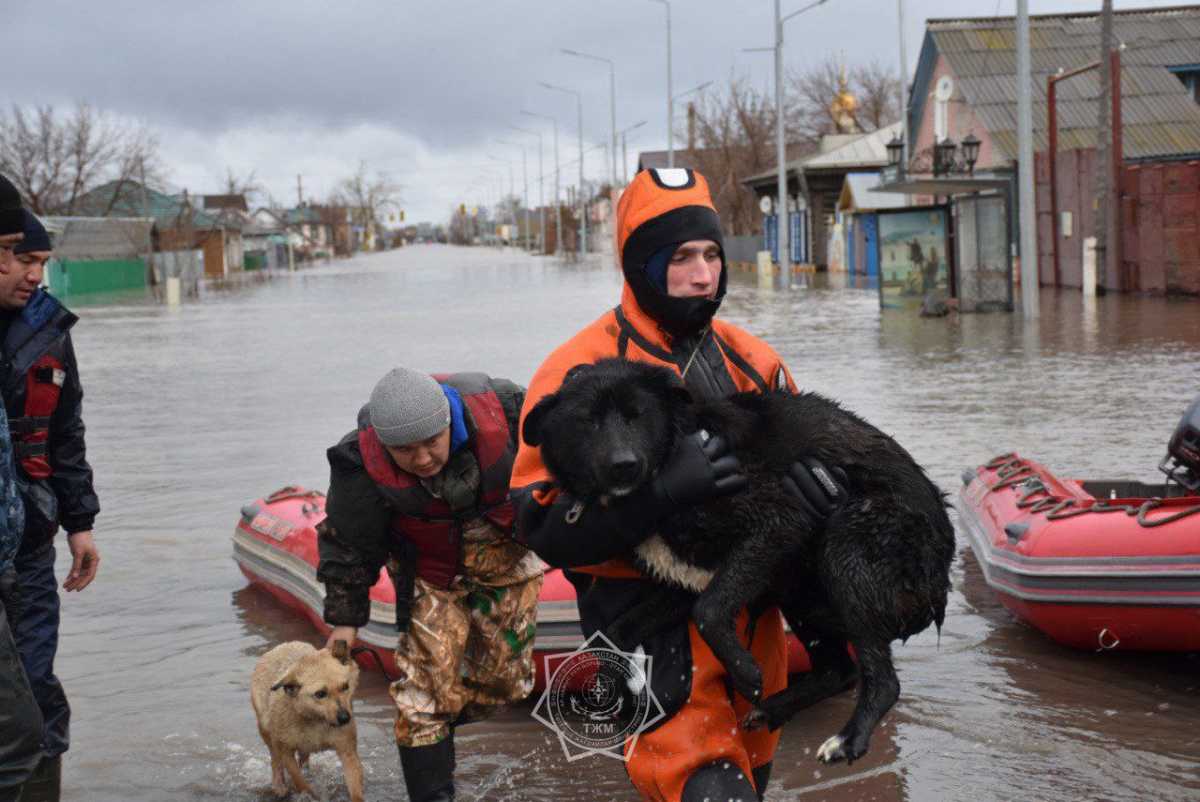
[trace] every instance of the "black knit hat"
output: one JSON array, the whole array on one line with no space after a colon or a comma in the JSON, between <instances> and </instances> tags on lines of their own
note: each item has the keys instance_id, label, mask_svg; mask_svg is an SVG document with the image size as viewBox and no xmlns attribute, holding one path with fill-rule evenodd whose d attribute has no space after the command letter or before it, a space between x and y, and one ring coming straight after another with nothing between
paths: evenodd
<instances>
[{"instance_id":1,"label":"black knit hat","mask_svg":"<svg viewBox=\"0 0 1200 802\"><path fill-rule=\"evenodd\" d=\"M23 224L22 205L20 195L15 186L4 176L0 174L0 235L9 235L19 233L23 230Z\"/></svg>"},{"instance_id":2,"label":"black knit hat","mask_svg":"<svg viewBox=\"0 0 1200 802\"><path fill-rule=\"evenodd\" d=\"M24 234L23 239L13 247L13 252L17 254L52 250L51 240L46 229L36 216L27 210L22 210L23 220L22 230Z\"/></svg>"}]
</instances>

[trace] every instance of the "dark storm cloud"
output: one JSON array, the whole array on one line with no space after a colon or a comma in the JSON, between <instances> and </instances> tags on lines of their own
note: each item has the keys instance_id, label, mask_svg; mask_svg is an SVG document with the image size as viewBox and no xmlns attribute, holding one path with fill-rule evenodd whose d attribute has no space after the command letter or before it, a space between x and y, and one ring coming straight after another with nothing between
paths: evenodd
<instances>
[{"instance_id":1,"label":"dark storm cloud","mask_svg":"<svg viewBox=\"0 0 1200 802\"><path fill-rule=\"evenodd\" d=\"M510 118L523 103L559 115L574 128L574 101L537 87L537 80L564 82L607 100L607 70L599 63L580 62L558 53L560 46L590 49L619 60L618 77L633 103L645 91L647 109L653 108L666 83L662 6L644 0L598 4L551 2L292 3L74 2L42 0L22 6L9 33L30 73L13 94L22 101L87 99L101 108L203 131L216 131L258 119L287 114L315 125L341 126L364 122L393 125L432 145L453 146L484 139L499 120Z\"/></svg>"},{"instance_id":2,"label":"dark storm cloud","mask_svg":"<svg viewBox=\"0 0 1200 802\"><path fill-rule=\"evenodd\" d=\"M618 128L642 119L649 122L630 142L630 151L665 148L665 6L650 0L355 0L351 2L187 0L41 0L6 4L5 43L7 61L20 69L19 80L6 81L3 102L68 104L80 99L119 116L143 120L158 132L175 182L193 187L218 185L227 166L256 173L279 197L289 197L299 171L316 191L328 191L363 159L400 176L408 200L438 216L461 199L460 191L475 180L470 165L486 161L498 138L521 136L506 127L514 124L545 131L549 128L518 113L523 107L558 118L564 163L577 157L575 99L538 87L539 80L562 84L583 92L586 141L599 144L609 135L607 66L562 55L564 46L616 60ZM710 80L720 87L733 73L747 77L758 89L771 90L771 55L742 49L773 44L772 0L672 0L675 93ZM889 68L899 63L895 0L832 0L786 23L786 64L792 70L835 56L852 65L876 60ZM1014 0L904 0L908 59L915 64L927 17L1012 15ZM1100 0L1032 0L1033 13L1096 10ZM404 173L438 161L436 182ZM1117 7L1168 5L1174 0L1116 0ZM809 0L783 0L784 13L803 7ZM589 173L598 177L603 156L589 157Z\"/></svg>"}]
</instances>

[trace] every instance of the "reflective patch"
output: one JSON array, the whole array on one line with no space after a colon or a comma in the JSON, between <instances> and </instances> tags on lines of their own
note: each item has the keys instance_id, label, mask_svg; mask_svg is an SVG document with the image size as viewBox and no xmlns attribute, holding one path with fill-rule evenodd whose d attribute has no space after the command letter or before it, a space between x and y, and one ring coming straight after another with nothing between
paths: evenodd
<instances>
[{"instance_id":1,"label":"reflective patch","mask_svg":"<svg viewBox=\"0 0 1200 802\"><path fill-rule=\"evenodd\" d=\"M53 369L52 382L55 386L61 387L65 384L66 372L61 369Z\"/></svg>"},{"instance_id":2,"label":"reflective patch","mask_svg":"<svg viewBox=\"0 0 1200 802\"><path fill-rule=\"evenodd\" d=\"M657 180L660 185L666 188L686 188L690 183L690 177L687 169L681 168L655 168L654 172Z\"/></svg>"}]
</instances>

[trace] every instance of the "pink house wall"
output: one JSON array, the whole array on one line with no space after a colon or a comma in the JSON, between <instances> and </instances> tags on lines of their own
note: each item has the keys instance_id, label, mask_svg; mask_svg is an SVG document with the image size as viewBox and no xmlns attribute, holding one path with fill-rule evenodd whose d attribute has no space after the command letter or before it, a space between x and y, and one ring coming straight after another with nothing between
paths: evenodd
<instances>
[{"instance_id":1,"label":"pink house wall","mask_svg":"<svg viewBox=\"0 0 1200 802\"><path fill-rule=\"evenodd\" d=\"M915 145L910 150L910 160L923 153L927 155L920 161L928 167L932 164L932 148L934 144L934 118L936 102L933 93L941 76L948 75L955 84L952 96L947 105L947 134L957 144L971 132L981 141L979 156L975 167L976 171L1008 166L1008 160L996 151L989 133L964 99L957 79L944 57L939 54L929 83L923 87L914 87L914 91L924 91L927 95L913 141Z\"/></svg>"}]
</instances>

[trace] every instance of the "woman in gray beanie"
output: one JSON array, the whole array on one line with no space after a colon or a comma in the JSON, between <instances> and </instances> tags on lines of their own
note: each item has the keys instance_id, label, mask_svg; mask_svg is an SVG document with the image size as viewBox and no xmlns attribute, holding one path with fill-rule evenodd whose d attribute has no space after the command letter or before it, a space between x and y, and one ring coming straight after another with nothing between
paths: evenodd
<instances>
[{"instance_id":1,"label":"woman in gray beanie","mask_svg":"<svg viewBox=\"0 0 1200 802\"><path fill-rule=\"evenodd\" d=\"M352 642L369 617L369 590L386 564L395 585L399 639L396 655L400 677L389 689L397 707L395 731L409 797L416 802L454 799L454 727L489 715L501 705L524 699L534 687L533 640L543 568L539 558L511 538L515 512L507 496L525 390L509 381L471 372L437 378L406 368L394 368L379 381L359 415L358 427L327 452L332 471L326 518L319 529L319 578L326 586L324 620L334 627L329 639Z\"/></svg>"}]
</instances>

